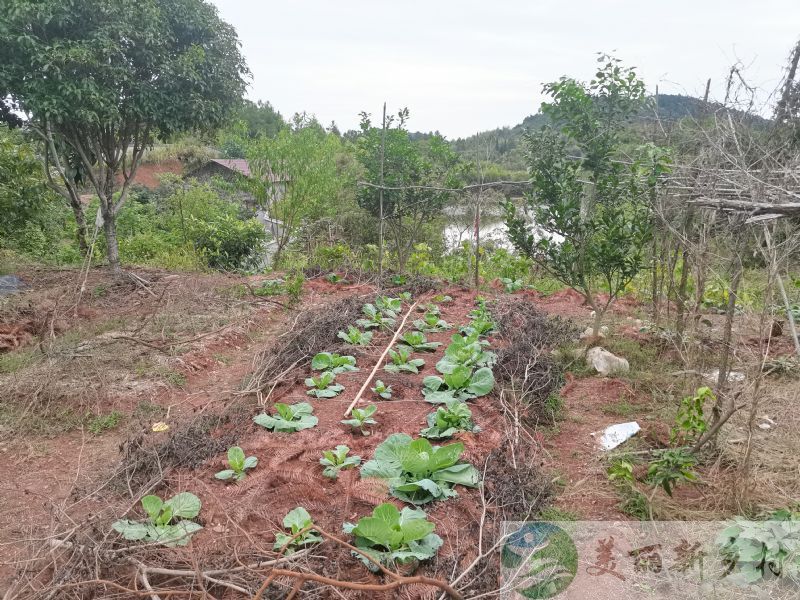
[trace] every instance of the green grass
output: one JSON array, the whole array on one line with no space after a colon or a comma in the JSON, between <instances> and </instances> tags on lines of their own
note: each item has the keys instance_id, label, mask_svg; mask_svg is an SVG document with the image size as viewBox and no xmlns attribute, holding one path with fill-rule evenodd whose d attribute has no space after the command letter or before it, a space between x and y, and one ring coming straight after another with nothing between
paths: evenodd
<instances>
[{"instance_id":1,"label":"green grass","mask_svg":"<svg viewBox=\"0 0 800 600\"><path fill-rule=\"evenodd\" d=\"M139 403L134 411L133 416L137 418L150 419L156 417L160 417L166 414L166 410L160 405L154 403L148 400L144 400Z\"/></svg>"},{"instance_id":2,"label":"green grass","mask_svg":"<svg viewBox=\"0 0 800 600\"><path fill-rule=\"evenodd\" d=\"M580 520L580 515L572 511L561 509L554 507L548 507L541 510L537 518L542 521L575 521Z\"/></svg>"},{"instance_id":3,"label":"green grass","mask_svg":"<svg viewBox=\"0 0 800 600\"><path fill-rule=\"evenodd\" d=\"M176 387L183 388L187 381L186 376L176 370L165 367L159 367L154 370L162 379L171 385Z\"/></svg>"},{"instance_id":4,"label":"green grass","mask_svg":"<svg viewBox=\"0 0 800 600\"><path fill-rule=\"evenodd\" d=\"M640 407L630 404L628 401L622 400L621 401L601 407L601 411L605 414L628 418L641 411Z\"/></svg>"},{"instance_id":5,"label":"green grass","mask_svg":"<svg viewBox=\"0 0 800 600\"><path fill-rule=\"evenodd\" d=\"M95 415L94 417L90 418L87 424L87 429L92 433L97 435L109 430L116 428L120 423L123 418L123 414L115 410L106 415Z\"/></svg>"},{"instance_id":6,"label":"green grass","mask_svg":"<svg viewBox=\"0 0 800 600\"><path fill-rule=\"evenodd\" d=\"M41 355L32 349L22 349L2 354L0 354L0 374L12 374L24 369L34 364L40 360Z\"/></svg>"}]
</instances>

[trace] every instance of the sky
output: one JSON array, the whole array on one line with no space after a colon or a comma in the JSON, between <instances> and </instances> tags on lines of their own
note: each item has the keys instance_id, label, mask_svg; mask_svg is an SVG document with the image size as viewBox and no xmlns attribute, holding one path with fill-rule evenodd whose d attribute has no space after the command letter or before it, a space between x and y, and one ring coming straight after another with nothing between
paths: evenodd
<instances>
[{"instance_id":1,"label":"sky","mask_svg":"<svg viewBox=\"0 0 800 600\"><path fill-rule=\"evenodd\" d=\"M269 101L287 118L299 110L314 114L325 125L334 120L341 131L357 127L361 110L370 113L379 120L384 100L391 114L406 106L412 115L407 127L419 131L438 131L451 139L506 125L513 126L537 111L542 100L541 85L565 75L588 81L592 75L598 52L612 53L630 66L635 66L651 92L703 95L707 78L712 78L711 98L724 98L726 76L731 65L740 61L749 84L759 89L760 102L767 104L780 79L790 51L800 35L800 0L679 0L652 2L621 0L282 0L213 0L223 18L237 29L252 76L248 98Z\"/></svg>"}]
</instances>

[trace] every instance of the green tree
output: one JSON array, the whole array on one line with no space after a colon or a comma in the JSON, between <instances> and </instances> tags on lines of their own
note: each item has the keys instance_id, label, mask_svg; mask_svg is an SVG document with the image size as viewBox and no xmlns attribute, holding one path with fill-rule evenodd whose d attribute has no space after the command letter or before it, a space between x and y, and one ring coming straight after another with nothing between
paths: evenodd
<instances>
[{"instance_id":1,"label":"green tree","mask_svg":"<svg viewBox=\"0 0 800 600\"><path fill-rule=\"evenodd\" d=\"M542 104L542 111L554 125L526 135L527 155L532 192L526 196L521 215L511 202L506 204L506 221L511 239L517 250L535 260L561 281L581 293L595 312L594 333L598 335L603 317L611 304L644 266L644 249L652 231L650 199L661 172L666 169L664 152L651 146L638 149L638 159L631 161L622 161L622 134L626 126L642 109L646 103L645 87L633 69L622 67L617 59L601 56L600 65L594 79L587 84L565 77L543 87L553 102Z\"/></svg>"},{"instance_id":2,"label":"green tree","mask_svg":"<svg viewBox=\"0 0 800 600\"><path fill-rule=\"evenodd\" d=\"M277 247L273 262L279 263L282 253L292 236L302 224L315 221L336 215L345 199L346 190L353 185L353 173L347 161L340 160L345 150L340 138L326 131L316 120L304 114L294 115L290 126L281 130L274 139L262 135L250 144L247 155L252 175L248 182L258 201L270 217L282 222L276 241Z\"/></svg>"},{"instance_id":3,"label":"green tree","mask_svg":"<svg viewBox=\"0 0 800 600\"><path fill-rule=\"evenodd\" d=\"M224 123L240 102L248 74L234 29L219 18L216 7L203 0L6 0L0 27L0 97L14 103L26 116L27 124L48 145L64 143L74 152L98 196L107 246L108 261L117 275L121 274L115 223L117 214L126 200L141 157L157 136L164 139L175 133L194 130L212 130Z\"/></svg>"},{"instance_id":4,"label":"green tree","mask_svg":"<svg viewBox=\"0 0 800 600\"><path fill-rule=\"evenodd\" d=\"M436 133L418 141L412 141L405 126L408 116L408 109L402 109L395 119L388 116L384 140L382 128L373 126L367 113L361 113L361 132L357 139L357 156L363 168L365 181L373 185L359 186L357 199L360 206L378 220L381 216L381 193L377 186L381 180L381 168L385 187L382 198L383 215L389 238L398 262L399 269L403 271L414 244L419 240L423 225L440 215L444 207L451 198L451 193L437 188L451 189L461 185L462 164L446 140Z\"/></svg>"}]
</instances>

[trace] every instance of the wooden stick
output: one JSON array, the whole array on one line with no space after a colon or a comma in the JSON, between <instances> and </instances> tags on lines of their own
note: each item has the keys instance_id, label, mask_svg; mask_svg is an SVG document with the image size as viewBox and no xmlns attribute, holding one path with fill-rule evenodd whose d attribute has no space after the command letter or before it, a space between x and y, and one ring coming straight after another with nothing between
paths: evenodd
<instances>
[{"instance_id":1,"label":"wooden stick","mask_svg":"<svg viewBox=\"0 0 800 600\"><path fill-rule=\"evenodd\" d=\"M345 412L344 416L348 416L360 399L369 384L374 377L378 369L383 362L389 350L393 346L403 329L408 318L418 304L418 301L415 301L406 314L394 334L388 345L383 352L374 366L371 372L356 395L354 399Z\"/></svg>"}]
</instances>

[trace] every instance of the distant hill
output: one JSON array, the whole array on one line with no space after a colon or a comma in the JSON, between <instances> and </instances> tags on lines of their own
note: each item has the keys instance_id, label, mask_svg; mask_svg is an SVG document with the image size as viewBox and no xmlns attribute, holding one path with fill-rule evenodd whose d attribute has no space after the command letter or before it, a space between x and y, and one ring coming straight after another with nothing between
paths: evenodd
<instances>
[{"instance_id":1,"label":"distant hill","mask_svg":"<svg viewBox=\"0 0 800 600\"><path fill-rule=\"evenodd\" d=\"M526 117L520 124L510 127L504 127L478 133L470 137L454 139L451 143L454 149L465 158L469 160L487 160L498 164L510 170L524 170L525 166L521 140L524 131L537 129L548 123L548 118L540 113ZM696 118L721 110L722 106L712 102L706 103L697 97L668 94L662 94L658 96L657 110L649 108L640 115L640 123L652 122L656 112L661 122L674 122L687 117ZM752 117L757 124L766 124L767 120L757 117ZM422 137L426 134L414 134ZM733 111L740 115L740 111Z\"/></svg>"}]
</instances>

